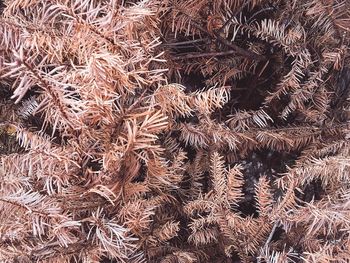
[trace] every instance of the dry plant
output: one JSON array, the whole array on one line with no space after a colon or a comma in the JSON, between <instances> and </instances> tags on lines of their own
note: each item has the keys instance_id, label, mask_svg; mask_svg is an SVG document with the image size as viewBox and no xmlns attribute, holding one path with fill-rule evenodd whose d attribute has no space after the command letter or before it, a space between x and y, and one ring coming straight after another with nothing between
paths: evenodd
<instances>
[{"instance_id":1,"label":"dry plant","mask_svg":"<svg viewBox=\"0 0 350 263\"><path fill-rule=\"evenodd\" d=\"M349 113L350 69L349 64L350 4L349 0L295 1L243 0L192 1L186 0L52 0L4 0L0 14L0 262L135 262L185 263L200 262L254 262L265 263L304 262L348 262L350 255L350 181Z\"/></svg>"}]
</instances>

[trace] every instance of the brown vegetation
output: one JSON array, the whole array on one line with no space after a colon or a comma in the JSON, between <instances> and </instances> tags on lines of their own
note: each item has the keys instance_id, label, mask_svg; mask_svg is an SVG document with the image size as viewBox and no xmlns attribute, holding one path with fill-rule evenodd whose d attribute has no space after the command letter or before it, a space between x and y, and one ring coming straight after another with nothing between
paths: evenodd
<instances>
[{"instance_id":1,"label":"brown vegetation","mask_svg":"<svg viewBox=\"0 0 350 263\"><path fill-rule=\"evenodd\" d=\"M295 0L291 1L247 0L143 0L139 1L105 0L5 0L0 20L0 262L159 262L163 263L222 262L348 262L350 255L350 204L349 113L350 70L349 65L350 20L350 2L346 0Z\"/></svg>"}]
</instances>

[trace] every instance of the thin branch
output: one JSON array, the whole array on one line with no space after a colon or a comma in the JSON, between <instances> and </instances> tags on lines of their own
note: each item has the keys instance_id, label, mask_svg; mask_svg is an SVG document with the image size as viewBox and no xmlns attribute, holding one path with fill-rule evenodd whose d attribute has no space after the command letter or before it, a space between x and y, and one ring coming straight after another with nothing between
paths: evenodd
<instances>
[{"instance_id":1,"label":"thin branch","mask_svg":"<svg viewBox=\"0 0 350 263\"><path fill-rule=\"evenodd\" d=\"M272 239L277 227L278 227L279 223L277 220L274 224L272 229L267 240L266 241L263 247L264 251L266 251L268 247L268 246ZM261 257L257 257L257 263L261 263Z\"/></svg>"},{"instance_id":2,"label":"thin branch","mask_svg":"<svg viewBox=\"0 0 350 263\"><path fill-rule=\"evenodd\" d=\"M275 9L272 7L268 7L263 9L262 9L258 11L251 16L246 23L247 24L248 24L258 15L266 11L273 10Z\"/></svg>"},{"instance_id":3,"label":"thin branch","mask_svg":"<svg viewBox=\"0 0 350 263\"><path fill-rule=\"evenodd\" d=\"M233 50L228 50L230 51L216 52L202 53L188 54L181 56L175 57L174 60L189 59L195 58L210 57L220 56L224 56L237 53Z\"/></svg>"},{"instance_id":4,"label":"thin branch","mask_svg":"<svg viewBox=\"0 0 350 263\"><path fill-rule=\"evenodd\" d=\"M218 31L216 31L219 35L232 20L234 18L249 4L250 4L251 0L249 0L244 3L244 4L240 6L240 8L235 11L237 12L232 13L228 20L226 21Z\"/></svg>"},{"instance_id":5,"label":"thin branch","mask_svg":"<svg viewBox=\"0 0 350 263\"><path fill-rule=\"evenodd\" d=\"M273 226L273 227L267 240L266 241L265 245L264 246L264 247L268 248L267 247L271 241L275 232L277 227L278 227L279 223L277 220Z\"/></svg>"},{"instance_id":6,"label":"thin branch","mask_svg":"<svg viewBox=\"0 0 350 263\"><path fill-rule=\"evenodd\" d=\"M37 214L41 216L46 217L50 216L50 214L48 213L43 212L36 209L32 209L27 206L24 205L16 202L15 201L11 201L3 198L0 198L0 202L2 202L13 205L14 206L19 207L28 211L32 214Z\"/></svg>"},{"instance_id":7,"label":"thin branch","mask_svg":"<svg viewBox=\"0 0 350 263\"><path fill-rule=\"evenodd\" d=\"M25 66L27 70L31 72L36 79L41 85L39 85L41 88L48 92L48 93L52 98L58 109L62 115L62 116L66 121L67 126L71 129L74 130L74 128L71 124L63 104L56 93L54 91L53 87L41 76L40 75L33 67L24 60L19 61Z\"/></svg>"},{"instance_id":8,"label":"thin branch","mask_svg":"<svg viewBox=\"0 0 350 263\"><path fill-rule=\"evenodd\" d=\"M160 45L162 46L177 46L189 44L204 42L208 40L208 38L203 38L205 39L197 39L185 41L170 43L164 43Z\"/></svg>"},{"instance_id":9,"label":"thin branch","mask_svg":"<svg viewBox=\"0 0 350 263\"><path fill-rule=\"evenodd\" d=\"M223 44L229 47L233 50L238 54L244 57L248 58L252 60L258 60L256 61L266 60L266 57L255 53L249 50L246 50L238 46L226 39L222 37L221 36L218 32L213 32L217 40ZM205 33L209 36L211 36L210 32L197 23L193 18L184 11L177 7L176 7L179 11L188 17L189 17L195 27L199 30Z\"/></svg>"},{"instance_id":10,"label":"thin branch","mask_svg":"<svg viewBox=\"0 0 350 263\"><path fill-rule=\"evenodd\" d=\"M259 61L266 60L266 57L255 53L251 51L243 49L244 48L239 47L228 40L222 37L216 32L213 33L220 42L236 51L236 53L241 55L250 59Z\"/></svg>"}]
</instances>

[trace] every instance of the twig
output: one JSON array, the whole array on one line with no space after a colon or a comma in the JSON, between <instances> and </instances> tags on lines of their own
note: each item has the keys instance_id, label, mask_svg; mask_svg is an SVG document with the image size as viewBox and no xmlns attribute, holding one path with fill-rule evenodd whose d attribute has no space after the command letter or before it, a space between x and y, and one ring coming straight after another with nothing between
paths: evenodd
<instances>
[{"instance_id":1,"label":"twig","mask_svg":"<svg viewBox=\"0 0 350 263\"><path fill-rule=\"evenodd\" d=\"M267 247L271 241L275 232L277 227L278 227L279 223L280 222L276 221L275 224L274 224L269 236L267 240L266 239L265 247Z\"/></svg>"},{"instance_id":2,"label":"twig","mask_svg":"<svg viewBox=\"0 0 350 263\"><path fill-rule=\"evenodd\" d=\"M239 54L243 56L257 61L266 60L266 57L255 53L251 51L247 50L244 49L239 47L228 40L222 37L216 32L214 32L214 34L219 41L225 45L232 48L234 50Z\"/></svg>"},{"instance_id":3,"label":"twig","mask_svg":"<svg viewBox=\"0 0 350 263\"><path fill-rule=\"evenodd\" d=\"M233 50L238 54L253 60L261 61L262 60L266 60L265 56L260 55L248 50L242 49L244 48L239 47L226 39L220 36L221 35L217 32L213 32L217 40L221 42L223 44L229 47ZM209 36L211 36L210 32L197 23L193 18L180 8L176 7L179 11L188 17L189 17L195 27Z\"/></svg>"},{"instance_id":4,"label":"twig","mask_svg":"<svg viewBox=\"0 0 350 263\"><path fill-rule=\"evenodd\" d=\"M218 31L215 32L220 33L224 30L224 29L232 20L236 16L249 4L250 4L251 0L249 0L247 1L236 10L236 12L232 13L228 20L226 21Z\"/></svg>"},{"instance_id":5,"label":"twig","mask_svg":"<svg viewBox=\"0 0 350 263\"><path fill-rule=\"evenodd\" d=\"M173 58L174 60L189 59L195 58L210 57L220 56L224 56L237 53L235 52L237 51L231 50L227 51L219 52L201 53L189 54L181 56L180 56Z\"/></svg>"},{"instance_id":6,"label":"twig","mask_svg":"<svg viewBox=\"0 0 350 263\"><path fill-rule=\"evenodd\" d=\"M160 45L162 46L176 46L180 45L191 44L205 41L208 39L204 38L206 39L198 39L185 41L172 43L166 43Z\"/></svg>"},{"instance_id":7,"label":"twig","mask_svg":"<svg viewBox=\"0 0 350 263\"><path fill-rule=\"evenodd\" d=\"M277 227L278 227L279 223L280 222L276 221L275 224L274 224L272 229L267 240L266 241L263 248L265 252L265 250L269 247L268 246L272 239ZM259 257L257 257L257 263L261 263L261 258Z\"/></svg>"},{"instance_id":8,"label":"twig","mask_svg":"<svg viewBox=\"0 0 350 263\"><path fill-rule=\"evenodd\" d=\"M253 14L247 21L246 24L249 24L257 15L266 11L272 10L275 8L271 7L267 7L267 8L262 9Z\"/></svg>"}]
</instances>

